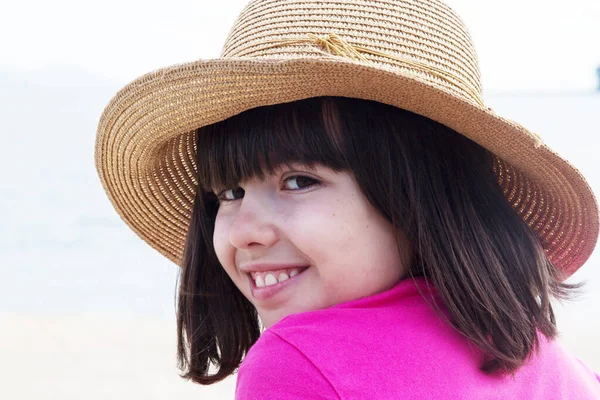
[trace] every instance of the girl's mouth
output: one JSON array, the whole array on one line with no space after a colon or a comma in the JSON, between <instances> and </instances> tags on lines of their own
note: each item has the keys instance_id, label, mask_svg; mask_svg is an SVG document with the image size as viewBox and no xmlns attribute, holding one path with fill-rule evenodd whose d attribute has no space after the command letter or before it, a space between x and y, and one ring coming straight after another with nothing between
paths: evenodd
<instances>
[{"instance_id":1,"label":"girl's mouth","mask_svg":"<svg viewBox=\"0 0 600 400\"><path fill-rule=\"evenodd\" d=\"M248 275L250 280L251 290L253 297L259 300L264 300L269 298L286 288L297 283L303 274L310 266L287 269L259 272L252 272Z\"/></svg>"}]
</instances>

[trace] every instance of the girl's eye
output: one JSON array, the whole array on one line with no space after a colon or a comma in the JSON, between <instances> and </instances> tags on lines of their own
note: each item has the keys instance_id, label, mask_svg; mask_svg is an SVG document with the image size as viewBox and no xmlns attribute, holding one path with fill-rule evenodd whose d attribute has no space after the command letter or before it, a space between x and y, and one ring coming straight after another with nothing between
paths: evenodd
<instances>
[{"instance_id":1,"label":"girl's eye","mask_svg":"<svg viewBox=\"0 0 600 400\"><path fill-rule=\"evenodd\" d=\"M312 178L305 176L296 175L288 177L285 181L285 185L289 188L287 190L295 191L305 189L319 183L318 181ZM219 200L225 202L237 200L243 196L244 191L245 190L239 187L234 189L228 189L223 191L217 196Z\"/></svg>"},{"instance_id":2,"label":"girl's eye","mask_svg":"<svg viewBox=\"0 0 600 400\"><path fill-rule=\"evenodd\" d=\"M244 190L239 187L235 189L228 189L223 191L217 196L220 202L221 201L231 201L236 200L235 195L240 193L243 194Z\"/></svg>"},{"instance_id":3,"label":"girl's eye","mask_svg":"<svg viewBox=\"0 0 600 400\"><path fill-rule=\"evenodd\" d=\"M301 176L297 175L299 176L292 176L286 179L285 181L286 183L291 182L295 182L290 186L292 186L291 190L297 190L306 188L311 186L314 184L319 183L314 179L310 178L306 176Z\"/></svg>"}]
</instances>

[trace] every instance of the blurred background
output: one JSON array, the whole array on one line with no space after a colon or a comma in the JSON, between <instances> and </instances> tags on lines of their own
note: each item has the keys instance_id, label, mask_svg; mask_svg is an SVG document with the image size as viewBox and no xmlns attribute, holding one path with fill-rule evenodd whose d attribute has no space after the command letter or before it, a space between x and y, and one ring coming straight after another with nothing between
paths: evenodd
<instances>
[{"instance_id":1,"label":"blurred background","mask_svg":"<svg viewBox=\"0 0 600 400\"><path fill-rule=\"evenodd\" d=\"M175 287L178 268L139 239L118 217L102 188L94 167L95 129L104 107L119 88L146 72L180 62L217 58L230 28L246 1L226 0L217 2L181 0L163 1L105 0L101 2L60 0L50 2L26 0L0 3L0 133L2 146L0 168L0 397L9 399L168 399L233 399L235 377L206 388L180 379L176 367ZM479 55L486 103L498 113L542 135L547 143L582 171L596 193L600 193L600 126L600 2L593 0L552 1L530 0L481 1L447 0L469 27ZM596 343L600 333L600 261L597 250L571 281L587 281L586 290L578 301L556 305L562 342L593 369L600 373L600 349Z\"/></svg>"}]
</instances>

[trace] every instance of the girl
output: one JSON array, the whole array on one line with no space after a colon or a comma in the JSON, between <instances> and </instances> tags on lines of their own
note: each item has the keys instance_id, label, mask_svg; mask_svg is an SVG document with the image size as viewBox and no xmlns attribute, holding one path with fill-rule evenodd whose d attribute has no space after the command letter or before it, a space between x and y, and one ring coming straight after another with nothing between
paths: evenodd
<instances>
[{"instance_id":1,"label":"girl","mask_svg":"<svg viewBox=\"0 0 600 400\"><path fill-rule=\"evenodd\" d=\"M320 398L329 399L397 398L434 399L600 399L600 378L560 346L550 300L568 297L574 287L563 282L588 259L598 236L598 208L590 188L575 168L550 150L539 137L514 122L499 117L482 103L475 53L466 30L454 12L439 1L347 1L342 4L331 1L257 0L248 4L231 31L221 58L162 69L132 82L113 99L100 120L96 151L96 164L105 189L123 218L144 240L181 266L178 301L178 354L184 378L209 385L237 372L236 399Z\"/></svg>"}]
</instances>

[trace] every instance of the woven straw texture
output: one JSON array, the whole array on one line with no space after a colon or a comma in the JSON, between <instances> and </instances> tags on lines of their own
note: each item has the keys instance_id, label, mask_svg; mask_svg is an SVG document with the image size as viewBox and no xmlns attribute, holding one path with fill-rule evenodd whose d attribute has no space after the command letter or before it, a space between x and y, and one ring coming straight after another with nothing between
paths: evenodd
<instances>
[{"instance_id":1,"label":"woven straw texture","mask_svg":"<svg viewBox=\"0 0 600 400\"><path fill-rule=\"evenodd\" d=\"M445 125L468 137L496 154L495 172L506 196L516 211L538 235L550 259L562 269L566 279L587 260L595 246L598 234L598 210L596 200L586 181L577 170L543 143L540 137L517 123L497 115L483 103L478 61L471 37L461 20L448 6L437 0L341 0L337 1L257 0L249 3L233 24L219 59L200 60L159 69L134 80L119 91L106 107L99 122L95 151L96 168L105 190L119 215L142 239L176 264L180 265L197 183L196 174L194 129L231 117L248 109L318 96L344 96L378 101L420 114Z\"/></svg>"}]
</instances>

